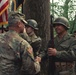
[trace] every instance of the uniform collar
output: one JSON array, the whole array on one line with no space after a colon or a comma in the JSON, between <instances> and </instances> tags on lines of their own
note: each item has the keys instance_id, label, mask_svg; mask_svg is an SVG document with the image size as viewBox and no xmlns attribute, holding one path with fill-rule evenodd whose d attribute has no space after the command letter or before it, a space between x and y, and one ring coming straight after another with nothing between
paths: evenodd
<instances>
[{"instance_id":1,"label":"uniform collar","mask_svg":"<svg viewBox=\"0 0 76 75\"><path fill-rule=\"evenodd\" d=\"M57 34L56 38L58 41L62 41L66 40L70 38L71 34L67 33L66 33L61 40L59 38Z\"/></svg>"},{"instance_id":2,"label":"uniform collar","mask_svg":"<svg viewBox=\"0 0 76 75\"><path fill-rule=\"evenodd\" d=\"M9 30L8 33L12 33L12 35L15 34L16 35L20 35L14 30Z\"/></svg>"},{"instance_id":3,"label":"uniform collar","mask_svg":"<svg viewBox=\"0 0 76 75\"><path fill-rule=\"evenodd\" d=\"M29 36L31 41L31 42L35 42L37 38L38 37L34 34L31 36Z\"/></svg>"}]
</instances>

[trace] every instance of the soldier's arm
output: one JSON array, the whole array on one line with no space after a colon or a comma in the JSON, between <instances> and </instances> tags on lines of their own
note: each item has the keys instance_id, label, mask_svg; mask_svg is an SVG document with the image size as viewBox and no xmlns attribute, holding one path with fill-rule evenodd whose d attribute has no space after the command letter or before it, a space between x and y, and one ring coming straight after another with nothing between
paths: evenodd
<instances>
[{"instance_id":1,"label":"soldier's arm","mask_svg":"<svg viewBox=\"0 0 76 75\"><path fill-rule=\"evenodd\" d=\"M35 74L40 71L40 67L39 62L34 60L33 52L32 48L29 44L29 43L25 41L25 42L22 43L23 46L24 44L24 48L21 48L25 50L23 50L22 59L22 73L27 74Z\"/></svg>"},{"instance_id":2,"label":"soldier's arm","mask_svg":"<svg viewBox=\"0 0 76 75\"><path fill-rule=\"evenodd\" d=\"M56 57L63 60L70 61L76 61L76 39L72 38L74 39L71 41L69 49L67 51L63 50L61 51L57 51Z\"/></svg>"}]
</instances>

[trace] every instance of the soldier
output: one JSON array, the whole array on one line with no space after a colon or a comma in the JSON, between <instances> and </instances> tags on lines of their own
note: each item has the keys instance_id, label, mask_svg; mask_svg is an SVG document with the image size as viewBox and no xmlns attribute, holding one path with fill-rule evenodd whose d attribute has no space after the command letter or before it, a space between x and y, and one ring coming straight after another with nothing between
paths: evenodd
<instances>
[{"instance_id":1,"label":"soldier","mask_svg":"<svg viewBox=\"0 0 76 75\"><path fill-rule=\"evenodd\" d=\"M53 75L75 75L74 68L74 62L76 59L76 39L73 38L75 37L71 37L71 36L67 31L69 28L69 24L68 20L64 17L60 17L56 19L55 20L53 24L55 29L55 30L57 34L54 40L54 44L55 48L48 48L48 55L50 56L54 56L55 57L54 62L55 60L55 65L56 69L55 70L55 74ZM50 45L50 44L51 43L47 44Z\"/></svg>"},{"instance_id":2,"label":"soldier","mask_svg":"<svg viewBox=\"0 0 76 75\"><path fill-rule=\"evenodd\" d=\"M23 14L16 12L11 12L10 16L9 17L8 22L9 26L8 24L9 31L0 35L0 75L19 75L21 71L23 74L21 75L33 75L39 72L40 71L40 67L39 62L34 60L33 52L32 48L27 41L20 37L19 34L20 33L22 33L25 27L25 23L26 25L27 23L22 16L23 16Z\"/></svg>"},{"instance_id":3,"label":"soldier","mask_svg":"<svg viewBox=\"0 0 76 75\"><path fill-rule=\"evenodd\" d=\"M38 30L38 26L37 22L33 19L29 19L27 20L28 24L25 25L26 31L28 35L28 39L30 40L27 40L31 45L33 48L34 53L34 57L38 59L36 60L39 60L41 63L41 59L44 55L43 51L39 48L41 48L41 43L42 41L40 37L38 36L37 35ZM22 36L25 40L26 38Z\"/></svg>"},{"instance_id":4,"label":"soldier","mask_svg":"<svg viewBox=\"0 0 76 75\"><path fill-rule=\"evenodd\" d=\"M38 35L38 26L37 22L33 19L29 19L27 20L28 24L26 24L25 28L26 26L26 31L30 39L29 43L31 43L29 44L33 47L34 55L35 59L41 62L42 57L43 59L44 53L41 49L42 40L41 39ZM39 74L40 73L36 74L39 75Z\"/></svg>"}]
</instances>

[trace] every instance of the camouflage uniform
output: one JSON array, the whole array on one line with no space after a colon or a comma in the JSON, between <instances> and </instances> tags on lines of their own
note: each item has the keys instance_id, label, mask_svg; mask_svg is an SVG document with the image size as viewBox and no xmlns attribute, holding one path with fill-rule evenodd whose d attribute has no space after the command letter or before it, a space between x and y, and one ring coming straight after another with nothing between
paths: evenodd
<instances>
[{"instance_id":1,"label":"camouflage uniform","mask_svg":"<svg viewBox=\"0 0 76 75\"><path fill-rule=\"evenodd\" d=\"M29 36L25 33L20 34L21 37L28 41L33 48L35 58L37 56L38 56L42 58L44 56L44 52L39 48L41 48L42 40L42 39L35 34L31 35L33 36ZM28 26L32 27L34 30L38 30L37 23L36 21L32 19L29 19L27 20L28 24L24 27Z\"/></svg>"},{"instance_id":2,"label":"camouflage uniform","mask_svg":"<svg viewBox=\"0 0 76 75\"><path fill-rule=\"evenodd\" d=\"M38 56L42 58L44 55L43 53L45 52L42 52L40 48L41 48L41 42L42 42L41 38L36 36L35 34L31 36L31 37L26 34L27 33L23 33L19 35L21 36L21 37L29 42L33 49L34 55L34 57ZM41 75L39 73L35 75Z\"/></svg>"},{"instance_id":3,"label":"camouflage uniform","mask_svg":"<svg viewBox=\"0 0 76 75\"><path fill-rule=\"evenodd\" d=\"M39 55L39 56L43 56L40 54L41 50L40 52L41 44L42 41L40 37L38 37L34 34L35 35L29 36L30 40L30 43L33 48L34 54L35 57Z\"/></svg>"},{"instance_id":4,"label":"camouflage uniform","mask_svg":"<svg viewBox=\"0 0 76 75\"><path fill-rule=\"evenodd\" d=\"M44 51L41 50L42 39L38 36L35 34L35 33L30 36L26 36L28 35L25 33L21 34L20 33L21 37L22 37L28 41L32 47L34 52L34 57L36 58L38 56L41 58L45 57L44 56ZM36 21L32 19L29 19L27 20L28 24L24 26L27 28L27 26L30 27L36 31L38 31L38 29L37 25L38 25ZM40 75L40 73L39 73L35 75ZM27 32L27 31L26 30L26 32Z\"/></svg>"},{"instance_id":5,"label":"camouflage uniform","mask_svg":"<svg viewBox=\"0 0 76 75\"><path fill-rule=\"evenodd\" d=\"M29 36L25 33L21 33L20 36L24 39L28 41L33 48L35 58L37 55L41 56L42 56L40 53L41 43L42 42L41 38L36 36L35 34L31 36ZM40 54L40 55L39 55L39 54Z\"/></svg>"},{"instance_id":6,"label":"camouflage uniform","mask_svg":"<svg viewBox=\"0 0 76 75\"><path fill-rule=\"evenodd\" d=\"M0 65L0 75L20 75L20 73L24 73L21 75L33 75L37 73L38 69L40 69L40 66L38 62L34 61L34 58L32 48L28 42L22 38L21 38L17 32L17 30L16 32L14 28L13 31L11 28L9 31L0 35L0 62L1 60ZM20 13L16 12L12 12L12 13L9 19L8 20L9 23L8 27L9 25L12 29L13 26L11 26L12 21L16 23L21 20L21 22L25 22L23 23L27 22L22 18Z\"/></svg>"},{"instance_id":7,"label":"camouflage uniform","mask_svg":"<svg viewBox=\"0 0 76 75\"><path fill-rule=\"evenodd\" d=\"M43 55L41 50L40 50L42 42L41 38L35 35L35 34L31 36L29 36L25 33L21 33L20 36L24 39L28 41L33 48L35 58L38 54L38 56L43 57L45 55Z\"/></svg>"},{"instance_id":8,"label":"camouflage uniform","mask_svg":"<svg viewBox=\"0 0 76 75\"><path fill-rule=\"evenodd\" d=\"M59 37L57 36L54 38L54 47L56 48L57 51L57 53L54 59L55 62L55 67L57 68L55 69L55 74L54 75L75 75L74 68L75 67L75 64L74 61L76 61L76 39L74 39L74 37L71 36L69 33L66 33L62 39L59 39ZM57 23L56 22L54 24L60 24L63 23L62 25L64 26L65 28L68 29L68 27L66 26L65 25L64 22L61 22L61 23L60 22L58 23L58 21L60 21L61 19L59 18L59 20L58 20ZM48 44L49 46L50 47L51 44L50 43ZM64 20L64 19L63 19ZM64 25L63 24L64 24Z\"/></svg>"},{"instance_id":9,"label":"camouflage uniform","mask_svg":"<svg viewBox=\"0 0 76 75\"><path fill-rule=\"evenodd\" d=\"M1 58L0 62L1 60L0 67L1 65L0 70L0 75L6 75L4 74L9 75L18 75L21 68L21 62L23 62L22 65L24 69L26 75L31 72L33 75L35 72L34 62L33 61L30 65L29 60L27 63L26 58L26 56L25 58L26 53L30 56L32 60L34 60L33 55L29 53L28 52L29 49L31 49L31 46L24 40L20 37L19 36L15 31L10 31L4 34L0 35L0 55L1 53L0 58ZM32 65L32 70L29 69L29 72L27 72L26 68L27 70L27 66L25 66L26 63L30 69L31 67Z\"/></svg>"},{"instance_id":10,"label":"camouflage uniform","mask_svg":"<svg viewBox=\"0 0 76 75\"><path fill-rule=\"evenodd\" d=\"M31 40L30 39L27 33L25 32L18 34L24 39L30 43Z\"/></svg>"}]
</instances>

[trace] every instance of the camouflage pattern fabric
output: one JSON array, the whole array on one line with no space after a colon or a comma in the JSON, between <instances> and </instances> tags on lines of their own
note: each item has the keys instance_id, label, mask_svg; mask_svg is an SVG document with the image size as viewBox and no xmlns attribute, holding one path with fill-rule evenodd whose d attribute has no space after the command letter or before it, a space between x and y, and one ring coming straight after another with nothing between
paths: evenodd
<instances>
[{"instance_id":1,"label":"camouflage pattern fabric","mask_svg":"<svg viewBox=\"0 0 76 75\"><path fill-rule=\"evenodd\" d=\"M27 41L26 41L19 36L15 31L11 30L7 32L0 35L0 75L19 75L21 70L24 72L24 75L28 75L33 74L34 75L36 72L36 70L34 58L32 50L32 48ZM29 57L29 61L28 59Z\"/></svg>"}]
</instances>

